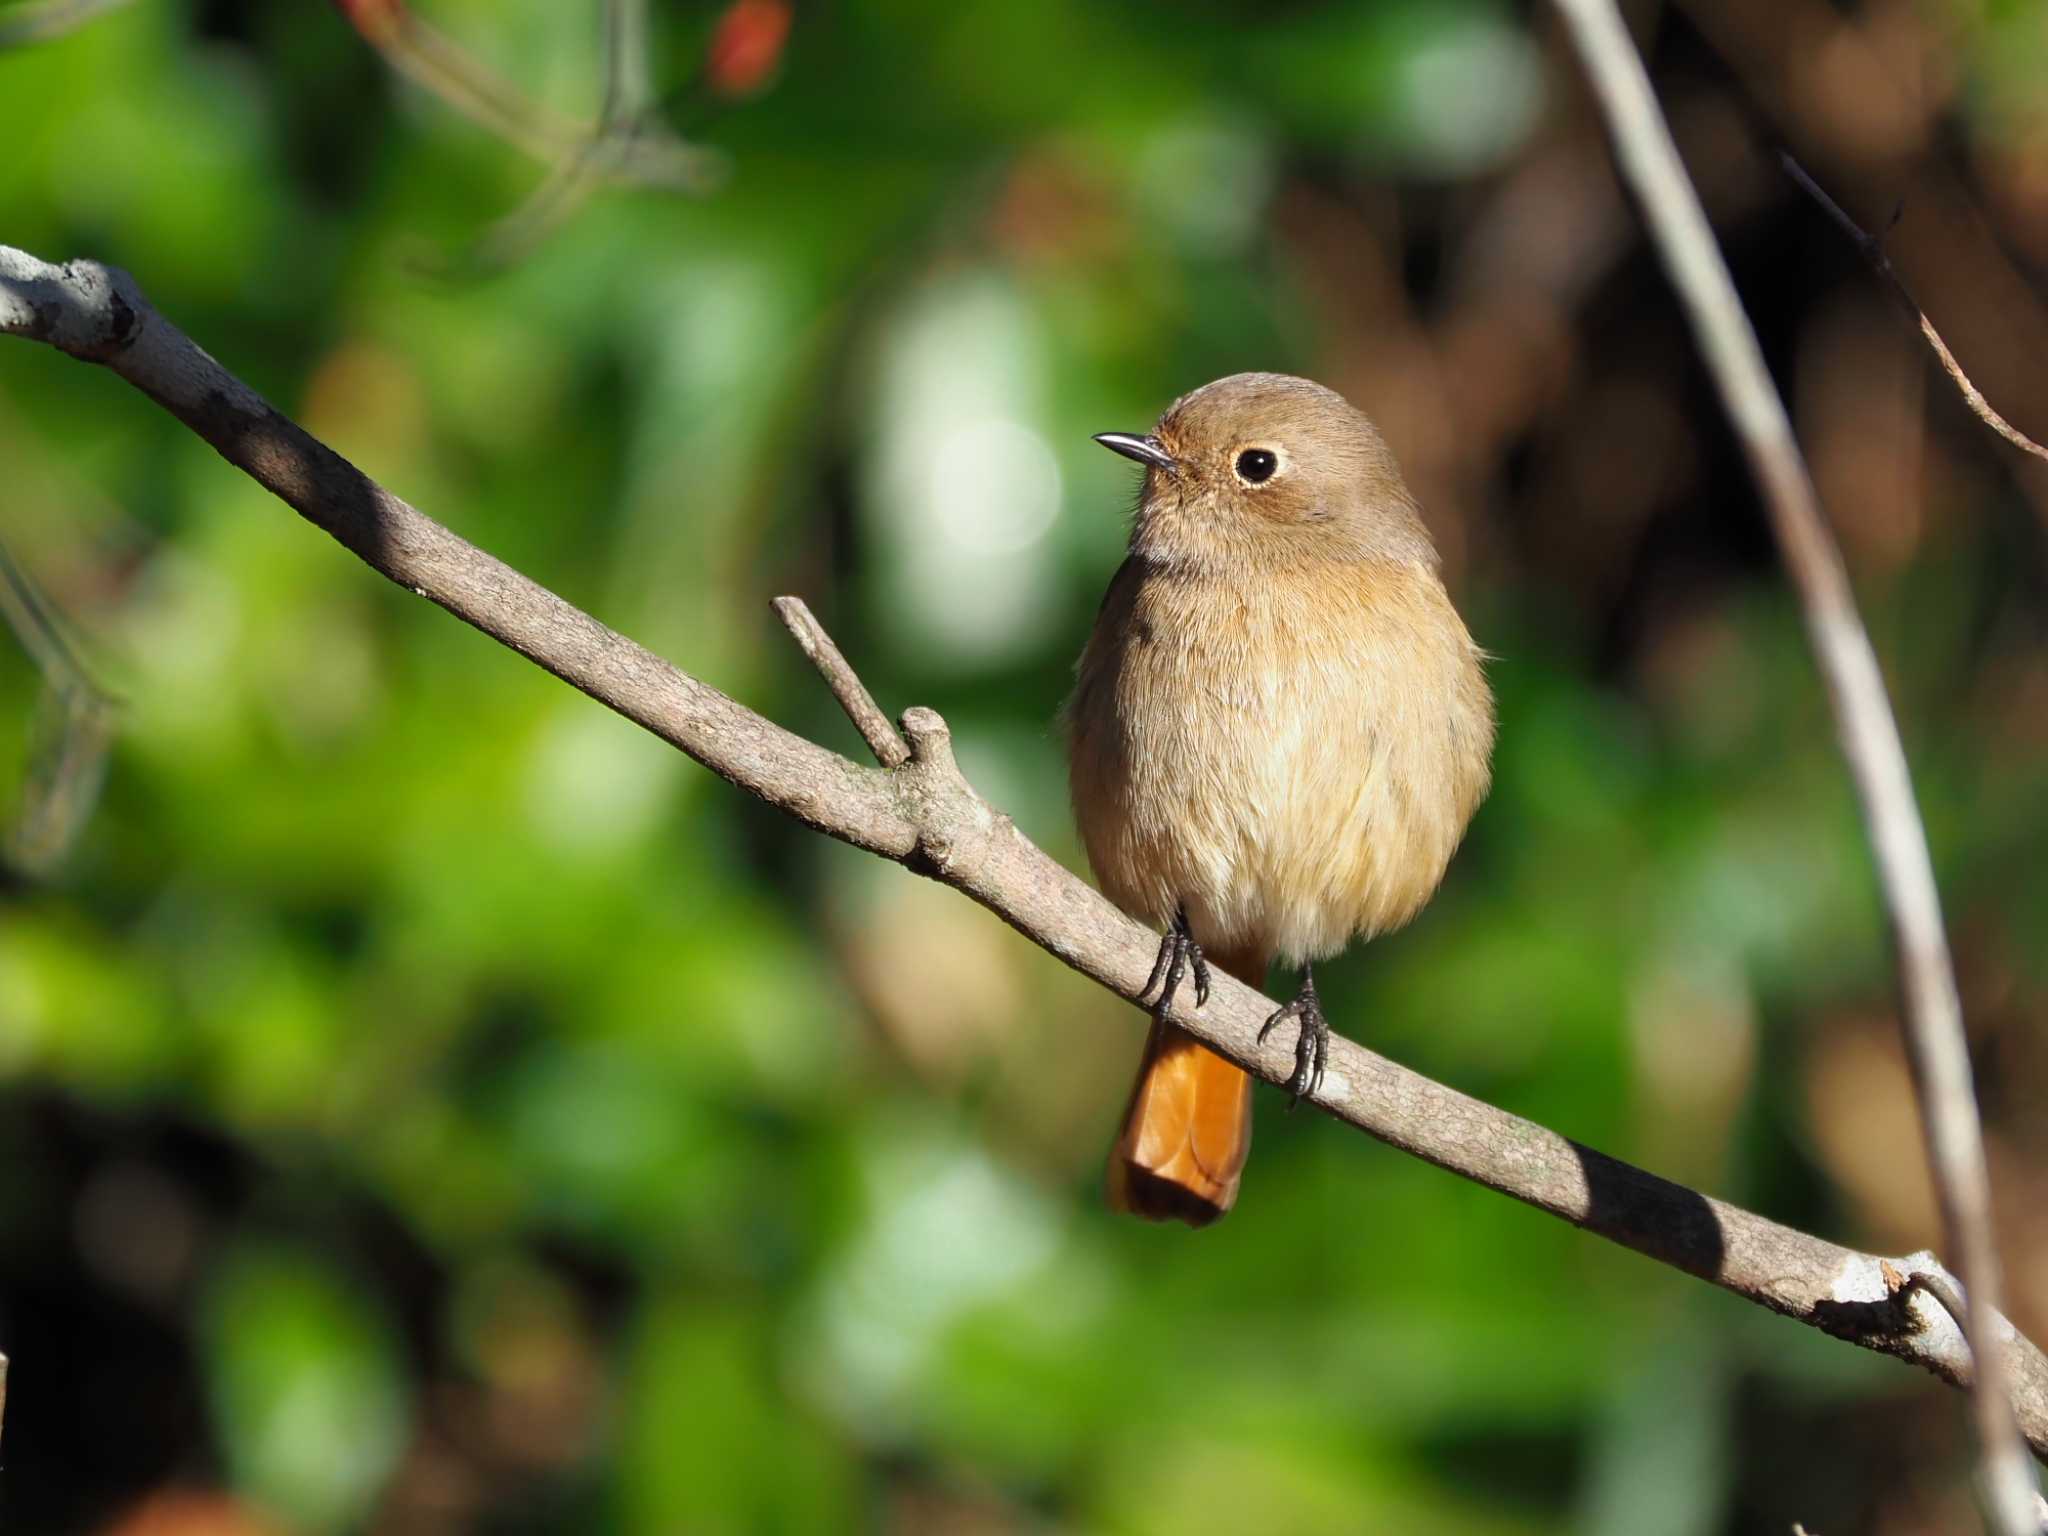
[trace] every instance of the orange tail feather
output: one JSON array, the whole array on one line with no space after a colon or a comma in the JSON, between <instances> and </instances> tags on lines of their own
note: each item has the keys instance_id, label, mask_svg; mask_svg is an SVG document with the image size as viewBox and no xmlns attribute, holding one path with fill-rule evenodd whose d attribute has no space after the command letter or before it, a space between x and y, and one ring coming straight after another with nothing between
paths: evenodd
<instances>
[{"instance_id":1,"label":"orange tail feather","mask_svg":"<svg viewBox=\"0 0 2048 1536\"><path fill-rule=\"evenodd\" d=\"M1247 1074L1176 1027L1155 1020L1118 1140L1109 1159L1107 1194L1111 1208L1154 1220L1179 1220L1198 1228L1225 1214L1235 1201L1252 1134L1252 1081ZM1259 955L1211 956L1210 964L1256 986L1263 984L1266 964Z\"/></svg>"}]
</instances>

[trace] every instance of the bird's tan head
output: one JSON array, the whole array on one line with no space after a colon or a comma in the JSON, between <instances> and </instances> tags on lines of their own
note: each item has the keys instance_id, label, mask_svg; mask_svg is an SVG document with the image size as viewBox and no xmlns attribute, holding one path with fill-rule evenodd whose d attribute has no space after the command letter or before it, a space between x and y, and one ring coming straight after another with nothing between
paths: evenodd
<instances>
[{"instance_id":1,"label":"bird's tan head","mask_svg":"<svg viewBox=\"0 0 2048 1536\"><path fill-rule=\"evenodd\" d=\"M1305 379L1272 373L1244 373L1223 378L1185 395L1168 408L1150 435L1103 433L1095 441L1148 466L1132 541L1133 553L1164 563L1252 560L1269 564L1356 559L1435 560L1434 551L1386 444L1372 423L1337 393Z\"/></svg>"}]
</instances>

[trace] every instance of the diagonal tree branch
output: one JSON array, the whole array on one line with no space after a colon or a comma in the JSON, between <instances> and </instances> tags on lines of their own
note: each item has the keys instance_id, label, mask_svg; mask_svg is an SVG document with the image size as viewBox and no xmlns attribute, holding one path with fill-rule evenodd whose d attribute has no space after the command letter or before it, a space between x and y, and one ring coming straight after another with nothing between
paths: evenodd
<instances>
[{"instance_id":1,"label":"diagonal tree branch","mask_svg":"<svg viewBox=\"0 0 2048 1536\"><path fill-rule=\"evenodd\" d=\"M1901 741L1872 643L1858 613L1849 580L1755 335L1652 91L1647 72L1613 0L1557 0L1612 136L1621 172L1635 193L1757 481L1806 620L1810 643L1829 694L1841 748L1854 782L1890 923L1902 998L1902 1021L1949 1248L1960 1262L1978 1381L1973 1397L1988 1513L1999 1536L2041 1536L2035 1481L2019 1445L2006 1386L1999 1263L1991 1225L1989 1180L1957 987L1926 838Z\"/></svg>"},{"instance_id":2,"label":"diagonal tree branch","mask_svg":"<svg viewBox=\"0 0 2048 1536\"><path fill-rule=\"evenodd\" d=\"M226 458L394 582L436 603L804 824L960 890L1077 971L1134 1002L1150 973L1158 939L1045 854L968 785L955 765L947 726L933 710L912 707L901 717L908 758L894 769L861 766L778 727L611 630L397 498L279 413L150 308L128 275L90 261L54 266L0 245L0 332L38 340L117 373L188 425ZM1807 1235L1641 1170L1422 1076L1340 1037L1334 1039L1317 1107L1401 1150L1804 1323L1967 1385L1973 1360L1960 1329L1912 1277L1946 1275L1930 1253L1889 1260ZM1173 1022L1272 1084L1284 1083L1294 1070L1292 1047L1256 1040L1275 1002L1219 973L1206 1007L1175 1006ZM2019 1420L2037 1453L2048 1459L2048 1359L2001 1318Z\"/></svg>"}]
</instances>

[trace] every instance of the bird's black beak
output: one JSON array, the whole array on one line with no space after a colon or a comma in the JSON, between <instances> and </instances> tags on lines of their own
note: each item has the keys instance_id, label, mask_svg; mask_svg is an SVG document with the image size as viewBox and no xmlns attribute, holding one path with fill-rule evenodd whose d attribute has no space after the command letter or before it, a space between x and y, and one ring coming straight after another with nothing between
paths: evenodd
<instances>
[{"instance_id":1,"label":"bird's black beak","mask_svg":"<svg viewBox=\"0 0 2048 1536\"><path fill-rule=\"evenodd\" d=\"M1177 464L1157 437L1112 432L1095 435L1093 440L1114 452L1143 464L1170 472L1177 471Z\"/></svg>"}]
</instances>

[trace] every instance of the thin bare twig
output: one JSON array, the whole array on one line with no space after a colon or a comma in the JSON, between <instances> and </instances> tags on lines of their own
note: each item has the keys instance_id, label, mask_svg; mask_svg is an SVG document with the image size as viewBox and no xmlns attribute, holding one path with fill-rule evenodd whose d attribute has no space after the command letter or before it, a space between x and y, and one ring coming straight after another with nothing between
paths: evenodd
<instances>
[{"instance_id":1,"label":"thin bare twig","mask_svg":"<svg viewBox=\"0 0 2048 1536\"><path fill-rule=\"evenodd\" d=\"M1987 400L1967 375L1923 309L1918 305L1891 262L1880 238L1865 231L1807 172L1789 152L1780 152L1780 162L1788 174L1818 205L1857 248L1905 315L1918 329L1971 411L1996 433L2021 450L2048 462L2048 449L2011 424Z\"/></svg>"},{"instance_id":2,"label":"thin bare twig","mask_svg":"<svg viewBox=\"0 0 2048 1536\"><path fill-rule=\"evenodd\" d=\"M129 4L132 0L30 0L30 3L12 6L0 15L0 50L48 42L77 29L105 14Z\"/></svg>"},{"instance_id":3,"label":"thin bare twig","mask_svg":"<svg viewBox=\"0 0 2048 1536\"><path fill-rule=\"evenodd\" d=\"M772 606L802 651L818 671L883 768L897 768L909 759L909 750L879 705L802 599L793 595L773 598Z\"/></svg>"},{"instance_id":4,"label":"thin bare twig","mask_svg":"<svg viewBox=\"0 0 2048 1536\"><path fill-rule=\"evenodd\" d=\"M723 176L724 160L717 152L686 142L640 112L631 133L607 133L602 124L577 123L532 100L416 15L403 0L333 0L344 19L400 73L490 133L558 170L589 159L584 169L605 179L690 192L706 191ZM603 143L606 152L592 157L592 144Z\"/></svg>"},{"instance_id":5,"label":"thin bare twig","mask_svg":"<svg viewBox=\"0 0 2048 1536\"><path fill-rule=\"evenodd\" d=\"M1833 707L1841 747L1856 786L1890 924L1900 978L1903 1025L1949 1245L1962 1267L1976 1371L1976 1416L1988 1511L1998 1536L2041 1536L2032 1514L2035 1484L2019 1446L2006 1387L1998 1305L2002 1287L1990 1216L1989 1182L1958 994L1923 825L1918 813L1902 745L1872 645L1856 608L1848 577L1752 328L1654 96L1646 71L1613 0L1557 0L1609 127L1622 173L1636 193L1764 497Z\"/></svg>"},{"instance_id":6,"label":"thin bare twig","mask_svg":"<svg viewBox=\"0 0 2048 1536\"><path fill-rule=\"evenodd\" d=\"M649 71L649 32L646 0L604 0L605 93L600 115L601 130L637 120L650 110L655 98Z\"/></svg>"},{"instance_id":7,"label":"thin bare twig","mask_svg":"<svg viewBox=\"0 0 2048 1536\"><path fill-rule=\"evenodd\" d=\"M54 608L0 540L0 619L10 628L44 680L37 708L19 813L6 831L5 846L8 862L25 874L42 876L61 862L89 817L102 785L118 705L74 649Z\"/></svg>"},{"instance_id":8,"label":"thin bare twig","mask_svg":"<svg viewBox=\"0 0 2048 1536\"><path fill-rule=\"evenodd\" d=\"M603 13L604 93L598 120L588 142L573 154L562 156L521 206L495 223L478 242L474 258L479 266L492 270L513 264L568 222L620 167L630 161L642 140L679 142L653 114L654 95L650 72L646 0L606 0Z\"/></svg>"},{"instance_id":9,"label":"thin bare twig","mask_svg":"<svg viewBox=\"0 0 2048 1536\"><path fill-rule=\"evenodd\" d=\"M54 686L75 688L103 698L107 698L67 638L51 604L0 539L0 620L6 623L40 671Z\"/></svg>"},{"instance_id":10,"label":"thin bare twig","mask_svg":"<svg viewBox=\"0 0 2048 1536\"><path fill-rule=\"evenodd\" d=\"M128 276L92 261L53 266L0 245L0 332L41 341L111 370L157 401L234 464L392 581L441 606L810 828L890 859L966 894L1072 968L1133 1003L1145 989L1158 939L1034 845L959 774L944 720L919 707L901 716L909 757L896 769L867 768L782 729L613 631L400 500L277 411L154 311ZM1931 1253L1889 1260L1842 1247L1675 1184L1433 1081L1342 1038L1333 1038L1327 1073L1313 1099L1319 1108L1394 1147L1808 1325L1919 1366L1958 1386L1971 1381L1972 1355L1962 1335L1932 1301L1893 1293L1882 1268L1941 1271ZM1220 972L1200 1012L1184 993L1167 1016L1205 1044L1270 1083L1283 1084L1295 1069L1291 1045L1258 1037L1276 1002ZM2014 1331L2006 1337L2019 1420L2037 1453L2048 1459L2048 1357Z\"/></svg>"},{"instance_id":11,"label":"thin bare twig","mask_svg":"<svg viewBox=\"0 0 2048 1536\"><path fill-rule=\"evenodd\" d=\"M19 873L40 878L54 871L68 855L97 804L104 782L116 721L115 709L102 699L76 690L46 689L32 725L29 757L18 814L7 830L5 845L7 860Z\"/></svg>"}]
</instances>

